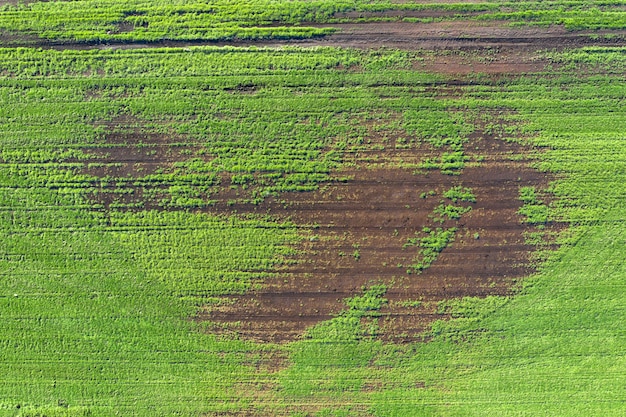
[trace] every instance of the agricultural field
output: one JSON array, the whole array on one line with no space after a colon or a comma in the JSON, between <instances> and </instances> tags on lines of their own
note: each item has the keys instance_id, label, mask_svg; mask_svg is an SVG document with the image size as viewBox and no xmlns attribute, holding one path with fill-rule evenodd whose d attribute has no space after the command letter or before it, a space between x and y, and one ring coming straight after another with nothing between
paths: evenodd
<instances>
[{"instance_id":1,"label":"agricultural field","mask_svg":"<svg viewBox=\"0 0 626 417\"><path fill-rule=\"evenodd\" d=\"M626 298L626 78L626 1L396 1L337 0L15 1L0 1L0 417L199 416L609 416L626 414Z\"/></svg>"}]
</instances>

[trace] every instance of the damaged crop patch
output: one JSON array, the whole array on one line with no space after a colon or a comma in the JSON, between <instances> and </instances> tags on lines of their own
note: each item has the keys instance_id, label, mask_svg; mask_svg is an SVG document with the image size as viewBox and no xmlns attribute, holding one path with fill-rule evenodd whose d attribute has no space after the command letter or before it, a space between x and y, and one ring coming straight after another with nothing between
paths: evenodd
<instances>
[{"instance_id":1,"label":"damaged crop patch","mask_svg":"<svg viewBox=\"0 0 626 417\"><path fill-rule=\"evenodd\" d=\"M175 132L161 133L139 128L136 120L131 123L125 118L120 118L111 122L104 136L103 142L82 150L89 157L81 169L81 173L94 177L94 186L88 196L94 203L106 209L129 210L141 210L159 208L183 209L204 207L211 203L210 197L214 186L220 183L219 178L214 172L199 172L193 168L210 160L205 147L200 143L187 141Z\"/></svg>"},{"instance_id":2,"label":"damaged crop patch","mask_svg":"<svg viewBox=\"0 0 626 417\"><path fill-rule=\"evenodd\" d=\"M424 144L409 150L389 146L373 151L352 153L345 158L357 161L354 168L345 168L335 175L349 180L331 182L312 193L288 193L262 203L257 207L239 207L239 212L266 213L310 227L310 236L297 247L298 255L294 263L286 265L277 277L264 280L258 288L244 295L230 297L229 309L204 309L199 314L196 320L214 322L214 331L263 342L284 342L303 338L315 323L345 316L345 301L360 291L378 283L386 286L385 298L390 302L381 305L375 319L376 327L368 335L398 342L421 340L434 321L448 317L446 312L436 307L439 302L453 298L511 294L518 280L532 272L531 254L535 246L528 244L524 237L532 228L520 214L519 188L532 186L544 189L551 180L550 176L530 168L524 146L497 138L496 134L478 129L471 134L467 143L468 158L481 161L463 169L458 176L443 172L414 170L425 156L433 153L432 145ZM373 142L384 137L387 145L397 143L379 132L370 138Z\"/></svg>"}]
</instances>

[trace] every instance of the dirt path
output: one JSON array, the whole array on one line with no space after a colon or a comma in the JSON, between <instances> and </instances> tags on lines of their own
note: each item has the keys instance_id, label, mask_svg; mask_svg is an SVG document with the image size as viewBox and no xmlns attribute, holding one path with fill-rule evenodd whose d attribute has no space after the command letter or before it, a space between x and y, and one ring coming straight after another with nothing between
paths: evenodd
<instances>
[{"instance_id":1,"label":"dirt path","mask_svg":"<svg viewBox=\"0 0 626 417\"><path fill-rule=\"evenodd\" d=\"M493 21L468 21L464 20L431 23L391 22L359 23L352 23L329 25L323 25L340 29L337 33L319 40L318 43L333 46L365 48L378 48L382 47L404 49L420 49L505 46L520 46L536 48L547 46L551 48L581 45L592 43L614 42L617 40L589 39L589 32L570 32L559 26L545 28L529 27L511 27L507 22Z\"/></svg>"},{"instance_id":2,"label":"dirt path","mask_svg":"<svg viewBox=\"0 0 626 417\"><path fill-rule=\"evenodd\" d=\"M511 27L510 22L489 20L453 20L427 23L399 21L390 22L314 24L303 23L302 26L337 28L337 33L317 38L307 39L268 40L192 41L129 42L125 41L89 42L57 41L38 39L30 35L19 35L0 32L0 43L11 46L32 46L59 49L129 49L159 47L181 47L211 45L216 46L260 46L273 47L290 46L313 47L323 46L368 49L389 48L410 50L427 49L454 49L501 48L525 49L535 51L541 49L559 49L576 47L609 45L622 46L626 44L626 30L600 31L569 31L561 26L541 27L527 26ZM391 17L398 18L407 15L395 16L393 12Z\"/></svg>"}]
</instances>

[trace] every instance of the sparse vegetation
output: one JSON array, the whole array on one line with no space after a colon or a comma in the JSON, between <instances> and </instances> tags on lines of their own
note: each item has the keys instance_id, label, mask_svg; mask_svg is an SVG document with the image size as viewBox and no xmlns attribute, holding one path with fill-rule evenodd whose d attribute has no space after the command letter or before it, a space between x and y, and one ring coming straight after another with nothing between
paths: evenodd
<instances>
[{"instance_id":1,"label":"sparse vegetation","mask_svg":"<svg viewBox=\"0 0 626 417\"><path fill-rule=\"evenodd\" d=\"M419 248L419 255L415 259L408 272L420 272L429 267L436 259L439 253L445 249L453 240L457 228L451 228L445 229L441 228L431 229L426 227L414 238L410 238L404 246L405 247L415 246Z\"/></svg>"},{"instance_id":2,"label":"sparse vegetation","mask_svg":"<svg viewBox=\"0 0 626 417\"><path fill-rule=\"evenodd\" d=\"M212 416L232 414L341 416L502 415L620 415L624 409L624 324L620 314L626 307L622 289L626 283L624 214L626 90L623 80L626 58L622 29L626 28L624 2L533 1L466 3L393 3L385 1L155 1L79 0L6 4L0 8L0 271L0 416ZM244 46L240 42L317 38L339 30L321 23L396 22L436 23L489 21L546 30L617 30L580 35L587 43L611 41L612 45L542 51L514 57L531 68L521 75L447 71L453 55L465 66L487 65L504 53L500 48L410 50ZM394 245L387 263L396 277L384 282L371 273L374 244L323 224L303 224L290 217L313 192L326 195L330 205L351 197L352 174L346 168L363 171L371 182L385 169L397 169L417 185L411 202L401 201L393 215L380 209L380 224L370 225ZM491 163L497 167L490 192L497 193L506 181L520 196L503 202L521 230L504 249L529 245L543 250L532 256L536 273L530 278L494 276L485 257L471 296L433 301L433 295L455 293L467 277L430 277L446 248L462 260L461 245L486 245L494 257L503 244L489 229L467 226L493 208L484 205L486 190L463 178L470 167ZM305 250L333 265L325 295L337 293L327 312L305 303L317 289L304 279L291 284L303 293L276 304L300 303L307 329L286 342L264 343L236 335L246 323L213 321L212 312L259 305L257 294L266 279L288 282L290 264L309 273ZM495 143L530 143L540 150L527 158L553 183L532 186L506 171L528 157L487 148ZM420 342L406 330L387 339L384 325L406 325L397 305L418 316L443 318L428 324ZM239 42L240 47L226 46L148 45L161 42ZM429 281L430 294L404 294L412 281ZM366 277L333 284L341 267ZM422 228L405 229L407 216L423 216ZM529 265L514 265L509 270L529 272ZM277 322L263 323L267 331L276 331ZM340 250L324 250L332 238Z\"/></svg>"}]
</instances>

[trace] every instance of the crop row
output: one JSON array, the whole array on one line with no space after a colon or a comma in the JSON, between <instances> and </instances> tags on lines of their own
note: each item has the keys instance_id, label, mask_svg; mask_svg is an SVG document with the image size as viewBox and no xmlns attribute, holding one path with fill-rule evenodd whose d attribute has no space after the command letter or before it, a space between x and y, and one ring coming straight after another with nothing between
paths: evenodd
<instances>
[{"instance_id":1,"label":"crop row","mask_svg":"<svg viewBox=\"0 0 626 417\"><path fill-rule=\"evenodd\" d=\"M37 36L44 39L62 41L99 42L161 41L166 40L189 41L202 41L261 39L308 38L332 33L334 29L310 24L334 22L402 19L402 12L424 12L424 17L403 17L409 21L431 21L436 20L448 19L473 18L501 20L506 19L516 23L545 25L562 24L571 29L621 29L625 27L625 14L620 1L605 1L592 4L568 1L541 1L462 3L407 3L399 4L387 1L371 2L363 0L349 1L324 0L283 2L272 0L256 0L243 3L224 0L216 0L209 2L189 1L165 2L150 2L143 0L124 1L114 0L103 1L84 0L77 2L37 2L16 7L6 6L0 12L0 28L24 36ZM400 12L399 16L393 18L385 17L385 12ZM357 17L347 18L344 12L355 12ZM439 14L437 18L429 17L429 13Z\"/></svg>"}]
</instances>

